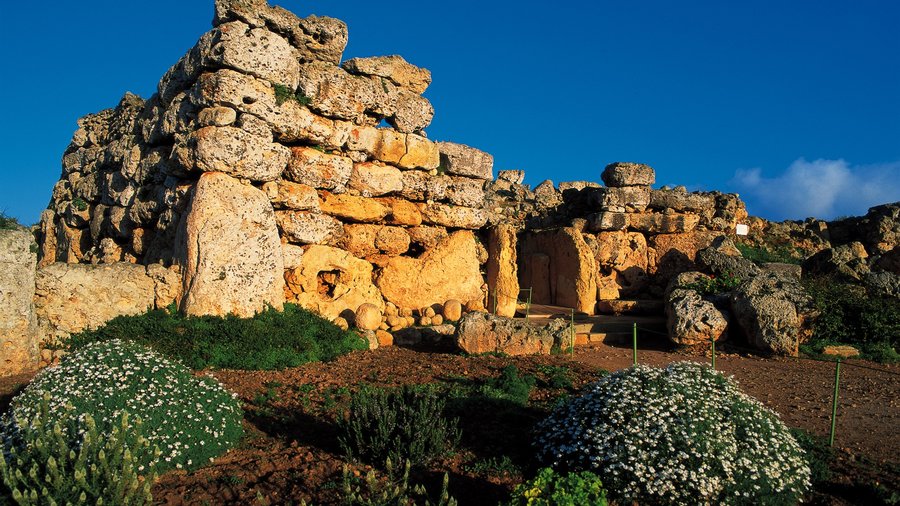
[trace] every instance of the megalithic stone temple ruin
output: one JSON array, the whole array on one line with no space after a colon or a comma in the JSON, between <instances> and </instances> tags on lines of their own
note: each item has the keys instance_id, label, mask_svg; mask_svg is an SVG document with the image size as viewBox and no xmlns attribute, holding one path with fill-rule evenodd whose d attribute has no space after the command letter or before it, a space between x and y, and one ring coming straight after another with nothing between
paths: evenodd
<instances>
[{"instance_id":1,"label":"megalithic stone temple ruin","mask_svg":"<svg viewBox=\"0 0 900 506\"><path fill-rule=\"evenodd\" d=\"M670 278L696 268L697 254L723 235L734 237L736 226L751 221L738 195L653 187L654 169L638 163L611 163L598 175L602 182L543 183L532 189L523 183L523 171L500 170L495 178L492 156L475 148L429 138L426 133L435 111L424 94L432 74L396 55L342 60L349 30L341 20L318 16L300 17L260 0L216 0L213 26L159 81L156 94L146 99L127 93L116 107L82 117L62 160L62 172L36 232L37 253L29 252L30 232L4 235L5 282L27 287L16 299L4 299L3 375L29 369L40 360L40 344L101 323L113 317L176 304L185 314L248 315L292 301L329 319L348 318L364 303L398 315L454 300L469 310L490 310L502 316L513 316L520 288L529 288L533 303L562 306L593 315L606 301L664 297ZM53 360L45 349L43 362Z\"/></svg>"}]
</instances>

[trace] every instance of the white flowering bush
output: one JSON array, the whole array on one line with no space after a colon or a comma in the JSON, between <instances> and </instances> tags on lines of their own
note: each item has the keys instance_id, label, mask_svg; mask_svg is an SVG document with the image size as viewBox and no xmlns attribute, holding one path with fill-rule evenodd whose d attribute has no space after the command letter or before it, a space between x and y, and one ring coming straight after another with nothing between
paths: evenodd
<instances>
[{"instance_id":1,"label":"white flowering bush","mask_svg":"<svg viewBox=\"0 0 900 506\"><path fill-rule=\"evenodd\" d=\"M535 442L540 460L554 468L579 471L588 470L598 474L611 497L625 503L658 504L795 504L810 485L810 472L804 453L776 414L739 390L735 382L702 364L681 362L662 369L639 365L607 376L588 386L580 396L556 408L548 418L537 425Z\"/></svg>"},{"instance_id":2,"label":"white flowering bush","mask_svg":"<svg viewBox=\"0 0 900 506\"><path fill-rule=\"evenodd\" d=\"M58 366L45 369L11 402L9 411L0 418L0 447L7 449L21 445L29 426L28 421L36 417L43 402L47 403L50 419L61 418L72 409L80 424L63 427L65 438L74 442L85 430L85 418L90 415L100 435L111 433L120 422L123 412L142 421L142 431L150 446L160 450L155 462L143 461L135 463L139 474L152 464L160 471L175 468L193 468L209 461L235 444L242 435L242 410L238 399L212 377L196 377L185 367L139 345L118 340L112 340L88 345L64 357Z\"/></svg>"}]
</instances>

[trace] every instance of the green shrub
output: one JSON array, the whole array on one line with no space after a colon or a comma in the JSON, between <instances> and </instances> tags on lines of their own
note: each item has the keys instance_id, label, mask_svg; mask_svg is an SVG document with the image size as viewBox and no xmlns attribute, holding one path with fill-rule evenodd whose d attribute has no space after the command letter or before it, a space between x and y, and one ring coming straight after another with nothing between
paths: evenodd
<instances>
[{"instance_id":1,"label":"green shrub","mask_svg":"<svg viewBox=\"0 0 900 506\"><path fill-rule=\"evenodd\" d=\"M285 304L283 311L268 309L250 318L202 316L198 317L185 316L173 310L154 310L141 315L117 317L95 330L88 330L70 337L65 344L69 350L75 350L89 343L114 339L128 340L145 345L166 356L180 360L187 366L197 370L210 367L252 370L267 370L293 367L310 362L331 360L350 351L367 349L367 343L355 333L344 331L335 325L313 313L293 304Z\"/></svg>"},{"instance_id":2,"label":"green shrub","mask_svg":"<svg viewBox=\"0 0 900 506\"><path fill-rule=\"evenodd\" d=\"M809 464L811 481L814 486L829 481L831 477L830 463L834 457L834 451L828 444L826 439L812 434L802 429L791 429L791 434L806 454Z\"/></svg>"},{"instance_id":3,"label":"green shrub","mask_svg":"<svg viewBox=\"0 0 900 506\"><path fill-rule=\"evenodd\" d=\"M708 295L729 292L735 289L741 283L741 279L735 276L729 272L721 276L709 275L693 283L687 284L680 288L692 289L702 295Z\"/></svg>"},{"instance_id":4,"label":"green shrub","mask_svg":"<svg viewBox=\"0 0 900 506\"><path fill-rule=\"evenodd\" d=\"M8 216L5 212L0 211L0 230L14 230L22 227L22 226L15 217Z\"/></svg>"},{"instance_id":5,"label":"green shrub","mask_svg":"<svg viewBox=\"0 0 900 506\"><path fill-rule=\"evenodd\" d=\"M122 411L142 420L146 439L161 450L157 467L162 471L173 468L192 468L200 466L234 445L242 435L242 412L239 401L211 377L195 377L188 369L136 344L115 340L89 345L64 357L58 366L45 369L11 402L10 409L0 420L0 434L6 439L15 437L38 413L43 399L49 396L49 413L51 417L63 416L70 405L78 417L89 415L95 420L98 432L104 437L115 429ZM73 435L71 428L63 426L64 437L71 439ZM137 461L139 468L154 463Z\"/></svg>"},{"instance_id":6,"label":"green shrub","mask_svg":"<svg viewBox=\"0 0 900 506\"><path fill-rule=\"evenodd\" d=\"M535 478L517 486L512 493L508 506L607 506L606 492L603 487L601 480L596 474L585 471L574 473L559 474L551 468L542 468Z\"/></svg>"},{"instance_id":7,"label":"green shrub","mask_svg":"<svg viewBox=\"0 0 900 506\"><path fill-rule=\"evenodd\" d=\"M354 477L345 463L343 470L343 503L347 506L404 506L421 504L424 498L424 506L457 506L455 498L450 497L448 492L449 478L445 472L441 492L435 504L430 502L427 491L423 485L409 486L409 476L411 464L408 460L404 461L402 472L394 468L389 459L384 466L387 471L387 480L379 480L374 471L370 470L364 479Z\"/></svg>"},{"instance_id":8,"label":"green shrub","mask_svg":"<svg viewBox=\"0 0 900 506\"><path fill-rule=\"evenodd\" d=\"M507 400L519 405L526 405L536 381L536 377L529 375L521 375L519 369L514 365L510 365L505 367L501 370L501 374L497 377L487 379L483 385L478 389L478 393L488 398L496 399Z\"/></svg>"},{"instance_id":9,"label":"green shrub","mask_svg":"<svg viewBox=\"0 0 900 506\"><path fill-rule=\"evenodd\" d=\"M304 105L309 105L311 100L303 94L293 90L287 86L279 84L275 84L274 87L276 102L277 105L281 105L288 100L292 100Z\"/></svg>"},{"instance_id":10,"label":"green shrub","mask_svg":"<svg viewBox=\"0 0 900 506\"><path fill-rule=\"evenodd\" d=\"M4 439L0 445L0 494L6 494L20 505L43 504L74 504L143 505L152 503L151 487L156 475L155 461L159 456L158 448L151 448L149 441L142 436L142 425L139 419L131 421L127 413L123 411L110 432L101 435L91 414L85 414L81 423L71 405L60 413L50 416L50 397L48 393L42 399L38 410L29 418L19 421L17 430ZM139 462L149 462L138 471ZM80 426L84 428L83 433L79 433Z\"/></svg>"},{"instance_id":11,"label":"green shrub","mask_svg":"<svg viewBox=\"0 0 900 506\"><path fill-rule=\"evenodd\" d=\"M547 419L537 425L535 442L540 460L554 468L572 471L588 470L597 473L612 497L621 503L662 504L708 503L715 504L795 504L809 486L810 472L802 450L775 413L739 391L735 382L704 365L686 362L673 364L664 369L639 365L607 376L586 388L582 395L555 409Z\"/></svg>"},{"instance_id":12,"label":"green shrub","mask_svg":"<svg viewBox=\"0 0 900 506\"><path fill-rule=\"evenodd\" d=\"M348 457L362 460L374 465L389 460L393 462L409 461L414 465L424 465L446 453L458 444L460 437L457 418L449 419L444 416L445 400L432 389L405 386L397 390L363 388L351 397L348 416L338 422L340 433L339 444Z\"/></svg>"},{"instance_id":13,"label":"green shrub","mask_svg":"<svg viewBox=\"0 0 900 506\"><path fill-rule=\"evenodd\" d=\"M538 367L538 371L546 377L542 381L542 385L555 389L571 389L573 386L570 369L564 366L543 365Z\"/></svg>"},{"instance_id":14,"label":"green shrub","mask_svg":"<svg viewBox=\"0 0 900 506\"><path fill-rule=\"evenodd\" d=\"M806 279L804 285L807 291L812 297L819 314L814 324L814 338L810 344L816 349L827 343L842 343L857 346L867 357L884 361L895 361L897 357L896 349L900 340L900 299L887 297L875 297L867 294L863 287L840 282L828 277Z\"/></svg>"},{"instance_id":15,"label":"green shrub","mask_svg":"<svg viewBox=\"0 0 900 506\"><path fill-rule=\"evenodd\" d=\"M744 258L748 259L758 264L767 263L775 263L800 264L804 259L804 255L797 250L788 246L776 246L770 249L765 247L756 247L740 243L735 244Z\"/></svg>"}]
</instances>

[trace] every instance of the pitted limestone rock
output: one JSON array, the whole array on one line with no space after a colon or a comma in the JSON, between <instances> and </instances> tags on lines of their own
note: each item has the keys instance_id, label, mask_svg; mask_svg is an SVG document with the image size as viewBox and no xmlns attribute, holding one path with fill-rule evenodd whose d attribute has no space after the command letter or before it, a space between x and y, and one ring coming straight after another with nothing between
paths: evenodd
<instances>
[{"instance_id":1,"label":"pitted limestone rock","mask_svg":"<svg viewBox=\"0 0 900 506\"><path fill-rule=\"evenodd\" d=\"M29 230L22 228L10 230L0 230L0 377L29 371L35 369L39 361L38 349L38 331L34 308L36 255L34 249L34 238Z\"/></svg>"},{"instance_id":2,"label":"pitted limestone rock","mask_svg":"<svg viewBox=\"0 0 900 506\"><path fill-rule=\"evenodd\" d=\"M276 221L283 237L292 242L304 244L336 244L345 233L341 222L330 216L318 212L285 210L275 212Z\"/></svg>"},{"instance_id":3,"label":"pitted limestone rock","mask_svg":"<svg viewBox=\"0 0 900 506\"><path fill-rule=\"evenodd\" d=\"M397 86L407 89L417 94L422 94L431 82L431 73L426 69L417 67L407 62L402 56L396 55L362 58L353 58L343 62L341 66L351 74L381 77L387 79Z\"/></svg>"},{"instance_id":4,"label":"pitted limestone rock","mask_svg":"<svg viewBox=\"0 0 900 506\"><path fill-rule=\"evenodd\" d=\"M610 187L639 186L651 186L655 181L655 172L652 167L642 164L630 162L615 162L606 166L601 176L605 184Z\"/></svg>"},{"instance_id":5,"label":"pitted limestone rock","mask_svg":"<svg viewBox=\"0 0 900 506\"><path fill-rule=\"evenodd\" d=\"M290 147L291 156L284 173L284 177L294 182L304 184L319 189L329 190L339 193L343 193L350 178L353 170L353 161L348 158L337 155L329 154L310 147Z\"/></svg>"},{"instance_id":6,"label":"pitted limestone rock","mask_svg":"<svg viewBox=\"0 0 900 506\"><path fill-rule=\"evenodd\" d=\"M280 177L291 158L291 150L277 143L271 142L271 136L266 138L251 134L234 127L210 127L202 128L194 132L181 144L176 147L173 154L179 164L189 170L196 170L206 172L220 172L236 177L257 181L272 181Z\"/></svg>"},{"instance_id":7,"label":"pitted limestone rock","mask_svg":"<svg viewBox=\"0 0 900 506\"><path fill-rule=\"evenodd\" d=\"M440 154L440 163L446 170L448 174L470 177L486 180L493 180L493 156L477 149L461 144L449 142L438 142L438 147Z\"/></svg>"},{"instance_id":8,"label":"pitted limestone rock","mask_svg":"<svg viewBox=\"0 0 900 506\"><path fill-rule=\"evenodd\" d=\"M337 248L319 245L314 245L305 250L303 261L299 267L285 272L288 299L329 319L334 319L346 310L355 311L364 303L370 303L380 310L384 309L384 302L378 289L372 282L372 266L369 262L356 258L348 252Z\"/></svg>"}]
</instances>

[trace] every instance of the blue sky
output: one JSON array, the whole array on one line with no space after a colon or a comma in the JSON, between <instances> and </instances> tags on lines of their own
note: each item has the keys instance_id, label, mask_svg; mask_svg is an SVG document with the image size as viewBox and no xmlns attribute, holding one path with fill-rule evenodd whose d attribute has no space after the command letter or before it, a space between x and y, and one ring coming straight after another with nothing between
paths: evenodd
<instances>
[{"instance_id":1,"label":"blue sky","mask_svg":"<svg viewBox=\"0 0 900 506\"><path fill-rule=\"evenodd\" d=\"M495 155L495 169L525 169L529 185L548 179L597 181L605 164L615 161L640 161L656 167L658 184L684 185L696 189L740 192L752 214L776 220L861 214L870 206L900 198L900 1L616 1L498 2L346 1L283 1L277 3L301 15L330 15L348 22L351 38L344 57L397 54L432 71L434 82L425 94L437 109L428 137L473 145ZM5 112L0 129L0 209L28 224L36 221L60 172L60 159L80 116L115 105L126 90L149 98L162 74L210 27L213 0L85 1L75 2L4 2L0 7L4 24L0 44L3 67L0 89Z\"/></svg>"}]
</instances>

